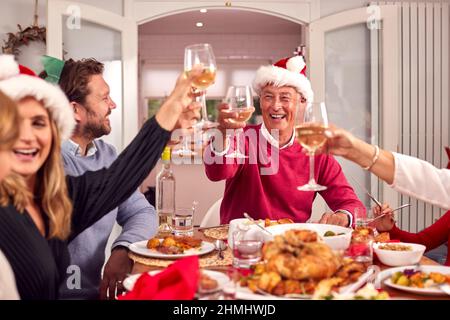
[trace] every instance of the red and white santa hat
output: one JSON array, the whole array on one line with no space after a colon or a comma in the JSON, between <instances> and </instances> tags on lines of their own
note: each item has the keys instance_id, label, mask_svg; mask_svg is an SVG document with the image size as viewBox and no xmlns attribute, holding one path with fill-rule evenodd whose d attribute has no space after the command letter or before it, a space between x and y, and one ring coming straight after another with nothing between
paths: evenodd
<instances>
[{"instance_id":1,"label":"red and white santa hat","mask_svg":"<svg viewBox=\"0 0 450 320\"><path fill-rule=\"evenodd\" d=\"M43 103L45 108L49 109L53 120L55 121L56 125L59 130L62 140L69 139L76 124L72 108L66 96L58 86L51 84L40 78L31 70L23 66L19 66L15 60L13 55L0 55L0 90L16 102L26 97L30 96Z\"/></svg>"},{"instance_id":2,"label":"red and white santa hat","mask_svg":"<svg viewBox=\"0 0 450 320\"><path fill-rule=\"evenodd\" d=\"M303 56L295 56L282 59L273 65L262 66L257 70L255 78L253 82L253 88L259 95L262 88L269 84L279 87L284 86L289 86L293 87L304 96L308 102L313 102L313 92L310 81L306 78L306 65Z\"/></svg>"}]
</instances>

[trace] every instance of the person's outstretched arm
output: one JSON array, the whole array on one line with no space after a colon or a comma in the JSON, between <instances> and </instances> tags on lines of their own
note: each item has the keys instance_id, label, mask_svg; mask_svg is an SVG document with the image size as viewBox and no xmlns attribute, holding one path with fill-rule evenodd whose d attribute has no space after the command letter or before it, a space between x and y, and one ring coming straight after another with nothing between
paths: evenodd
<instances>
[{"instance_id":1,"label":"person's outstretched arm","mask_svg":"<svg viewBox=\"0 0 450 320\"><path fill-rule=\"evenodd\" d=\"M420 159L380 149L361 140L355 137L348 132L342 129L330 128L326 133L328 139L327 144L328 152L333 154L342 156L347 159L354 162L373 173L386 182L395 190L403 194L413 197L431 204L439 206L445 209L450 209L450 170L446 169L438 169L431 164Z\"/></svg>"},{"instance_id":2,"label":"person's outstretched arm","mask_svg":"<svg viewBox=\"0 0 450 320\"><path fill-rule=\"evenodd\" d=\"M380 149L375 163L372 163L377 152L376 147L357 138L343 129L331 128L325 132L328 138L327 144L328 152L335 155L341 156L359 165L364 168L369 168L370 171L389 184L392 184L394 177L394 172L395 168L394 157L392 153L388 151Z\"/></svg>"},{"instance_id":3,"label":"person's outstretched arm","mask_svg":"<svg viewBox=\"0 0 450 320\"><path fill-rule=\"evenodd\" d=\"M177 84L171 94L161 107L156 116L147 121L134 139L112 164L109 168L83 174L77 177L67 176L68 192L73 204L72 229L71 239L80 233L127 199L139 186L156 164L166 144L169 140L172 130L180 123L189 123L189 121L180 121L181 117L188 118L189 112L192 113L192 118L197 118L198 112L188 109L192 99L190 94L192 80L197 74L192 72L189 77L182 75L178 78Z\"/></svg>"}]
</instances>

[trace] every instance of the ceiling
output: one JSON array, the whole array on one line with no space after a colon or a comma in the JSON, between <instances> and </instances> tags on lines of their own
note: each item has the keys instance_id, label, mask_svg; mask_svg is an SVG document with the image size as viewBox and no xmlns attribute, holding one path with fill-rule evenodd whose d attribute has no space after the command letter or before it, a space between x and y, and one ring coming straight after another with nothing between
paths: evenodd
<instances>
[{"instance_id":1,"label":"ceiling","mask_svg":"<svg viewBox=\"0 0 450 320\"><path fill-rule=\"evenodd\" d=\"M208 9L207 13L202 13L198 10L177 14L154 20L139 26L139 32L142 34L168 34L235 34L299 34L301 31L301 25L293 22L270 15L241 10L231 9ZM204 26L200 28L195 26L197 22L202 22Z\"/></svg>"}]
</instances>

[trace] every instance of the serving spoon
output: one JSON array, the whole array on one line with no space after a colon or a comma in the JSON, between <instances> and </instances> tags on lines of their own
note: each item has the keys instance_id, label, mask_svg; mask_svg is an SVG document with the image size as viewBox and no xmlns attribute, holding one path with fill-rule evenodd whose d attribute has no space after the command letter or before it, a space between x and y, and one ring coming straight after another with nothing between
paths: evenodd
<instances>
[{"instance_id":1,"label":"serving spoon","mask_svg":"<svg viewBox=\"0 0 450 320\"><path fill-rule=\"evenodd\" d=\"M218 251L218 256L222 261L224 258L223 251L227 248L227 244L222 240L219 239L215 241L215 247Z\"/></svg>"},{"instance_id":2,"label":"serving spoon","mask_svg":"<svg viewBox=\"0 0 450 320\"><path fill-rule=\"evenodd\" d=\"M251 221L254 225L258 226L258 227L270 235L272 235L272 233L268 230L262 226L256 221L247 213L243 213L244 217Z\"/></svg>"}]
</instances>

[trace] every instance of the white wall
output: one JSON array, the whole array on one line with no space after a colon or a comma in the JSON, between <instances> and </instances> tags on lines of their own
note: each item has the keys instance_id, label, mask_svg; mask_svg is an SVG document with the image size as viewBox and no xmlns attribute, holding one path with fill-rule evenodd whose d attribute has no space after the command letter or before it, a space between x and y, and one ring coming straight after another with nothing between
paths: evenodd
<instances>
[{"instance_id":1,"label":"white wall","mask_svg":"<svg viewBox=\"0 0 450 320\"><path fill-rule=\"evenodd\" d=\"M103 32L102 28L89 24L85 24L83 29L83 22L82 25L82 30L72 31L71 38L65 38L65 50L71 53L70 57L86 57L87 53L86 50L93 46L88 43L105 43L100 48L103 52L92 52L91 55L96 57L100 60L107 61L115 60L120 54L120 42L117 46L117 41L111 33ZM7 39L7 33L10 32L14 33L18 32L17 24L19 24L24 28L32 25L34 17L34 0L2 0L0 3L0 40L3 46L3 41ZM30 47L23 47L23 53L18 58L19 63L26 65L37 72L42 71L39 56L45 53L45 47L41 44L32 43ZM122 14L123 8L122 0L97 0L93 1L85 0L80 0L79 2L95 6L118 14ZM41 0L38 7L39 23L40 26L46 26L47 17L46 2Z\"/></svg>"},{"instance_id":2,"label":"white wall","mask_svg":"<svg viewBox=\"0 0 450 320\"><path fill-rule=\"evenodd\" d=\"M7 32L15 33L19 32L17 25L20 24L23 30L34 23L34 0L2 0L0 3L0 41L3 47L5 41L7 40ZM45 53L45 46L41 43L32 43L32 45L28 47L21 47L22 54L18 58L19 63L26 65L38 73L42 70L39 58L39 56ZM46 26L46 5L45 1L40 1L38 8L39 26Z\"/></svg>"},{"instance_id":3,"label":"white wall","mask_svg":"<svg viewBox=\"0 0 450 320\"><path fill-rule=\"evenodd\" d=\"M320 16L325 17L337 13L352 9L363 7L368 5L371 2L367 0L338 0L340 1L332 0L317 0L320 4Z\"/></svg>"}]
</instances>

